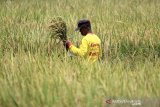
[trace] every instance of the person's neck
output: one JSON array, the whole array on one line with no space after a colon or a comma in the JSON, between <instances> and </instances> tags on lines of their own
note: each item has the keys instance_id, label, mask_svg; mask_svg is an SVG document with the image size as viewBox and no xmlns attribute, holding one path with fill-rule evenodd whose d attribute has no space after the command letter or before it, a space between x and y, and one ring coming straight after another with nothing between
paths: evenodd
<instances>
[{"instance_id":1,"label":"person's neck","mask_svg":"<svg viewBox=\"0 0 160 107\"><path fill-rule=\"evenodd\" d=\"M94 34L92 32L88 32L87 35L90 34Z\"/></svg>"},{"instance_id":2,"label":"person's neck","mask_svg":"<svg viewBox=\"0 0 160 107\"><path fill-rule=\"evenodd\" d=\"M90 31L86 34L93 34L92 31Z\"/></svg>"}]
</instances>

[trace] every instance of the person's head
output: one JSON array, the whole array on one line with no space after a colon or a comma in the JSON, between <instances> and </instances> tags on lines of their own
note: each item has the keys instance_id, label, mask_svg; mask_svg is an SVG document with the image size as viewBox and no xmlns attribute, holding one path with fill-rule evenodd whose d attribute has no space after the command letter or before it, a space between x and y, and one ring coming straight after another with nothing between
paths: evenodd
<instances>
[{"instance_id":1,"label":"person's head","mask_svg":"<svg viewBox=\"0 0 160 107\"><path fill-rule=\"evenodd\" d=\"M83 36L87 35L87 34L92 32L91 27L90 21L86 19L82 19L84 20L80 20L78 21L76 31L78 31L79 30Z\"/></svg>"}]
</instances>

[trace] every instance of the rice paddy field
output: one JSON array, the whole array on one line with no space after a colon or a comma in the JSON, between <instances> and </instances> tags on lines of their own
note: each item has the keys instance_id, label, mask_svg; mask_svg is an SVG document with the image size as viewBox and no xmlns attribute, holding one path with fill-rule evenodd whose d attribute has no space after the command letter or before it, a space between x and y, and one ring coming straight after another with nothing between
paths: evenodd
<instances>
[{"instance_id":1,"label":"rice paddy field","mask_svg":"<svg viewBox=\"0 0 160 107\"><path fill-rule=\"evenodd\" d=\"M0 107L133 107L160 107L160 27L160 0L0 0ZM72 43L76 45L76 41L80 41L82 37L79 32L75 32L74 30L79 19L87 18L91 21L93 32L99 36L102 41L103 53L102 61L92 64L86 63L85 59L75 56L69 57L69 56L62 44L51 38L51 34L48 28L50 20L58 16L63 18L67 26L67 36ZM115 103L114 100L139 100L139 103ZM110 99L112 100L111 105L106 101Z\"/></svg>"}]
</instances>

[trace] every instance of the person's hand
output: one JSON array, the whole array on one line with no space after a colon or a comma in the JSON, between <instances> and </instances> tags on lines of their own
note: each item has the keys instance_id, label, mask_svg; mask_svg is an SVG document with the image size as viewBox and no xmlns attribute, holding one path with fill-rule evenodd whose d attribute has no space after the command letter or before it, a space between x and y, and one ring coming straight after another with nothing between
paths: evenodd
<instances>
[{"instance_id":1,"label":"person's hand","mask_svg":"<svg viewBox=\"0 0 160 107\"><path fill-rule=\"evenodd\" d=\"M65 46L68 51L69 47L70 49L71 43L70 41L63 41L63 45Z\"/></svg>"}]
</instances>

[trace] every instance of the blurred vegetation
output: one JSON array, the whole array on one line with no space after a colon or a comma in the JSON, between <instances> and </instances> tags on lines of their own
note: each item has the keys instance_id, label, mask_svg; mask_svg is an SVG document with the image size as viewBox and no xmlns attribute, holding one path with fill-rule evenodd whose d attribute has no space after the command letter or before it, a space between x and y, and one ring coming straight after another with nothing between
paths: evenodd
<instances>
[{"instance_id":1,"label":"blurred vegetation","mask_svg":"<svg viewBox=\"0 0 160 107\"><path fill-rule=\"evenodd\" d=\"M160 9L160 0L83 0L83 2L80 0L20 0L0 0L0 82L0 106L5 107L38 107L36 106L45 107L76 107L93 107L106 106L105 101L108 98L128 98L132 99L137 98L156 98L160 96L160 58ZM76 24L79 19L86 18L90 19L92 24L93 32L101 38L105 57L102 62L91 65L87 63L80 58L73 56L72 61L69 57L62 44L55 42L50 38L51 34L47 26L54 16L59 16L63 18L67 25L67 35L70 41L74 44L82 38L79 33L74 31ZM144 105L146 107L154 104Z\"/></svg>"}]
</instances>

